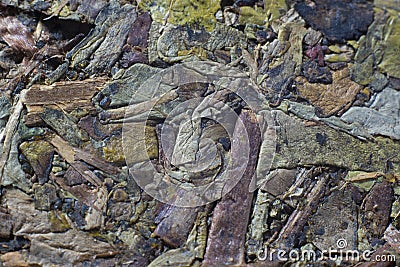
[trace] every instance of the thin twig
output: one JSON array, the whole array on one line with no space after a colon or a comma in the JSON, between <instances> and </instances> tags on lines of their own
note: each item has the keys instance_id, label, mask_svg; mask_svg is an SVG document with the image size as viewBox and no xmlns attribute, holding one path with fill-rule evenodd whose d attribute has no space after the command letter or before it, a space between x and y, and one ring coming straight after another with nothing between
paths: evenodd
<instances>
[{"instance_id":1,"label":"thin twig","mask_svg":"<svg viewBox=\"0 0 400 267\"><path fill-rule=\"evenodd\" d=\"M169 6L169 7L167 12L163 18L163 24L160 29L159 32L159 33L163 33L162 32L166 26L167 22L168 24L168 19L170 15L170 13L171 11L175 0L171 0Z\"/></svg>"},{"instance_id":2,"label":"thin twig","mask_svg":"<svg viewBox=\"0 0 400 267\"><path fill-rule=\"evenodd\" d=\"M13 106L13 111L6 125L4 133L4 141L0 159L0 184L1 184L4 172L4 169L7 162L8 161L11 148L12 138L13 138L18 126L20 116L23 109L23 103L22 101L24 98L27 90L22 90L18 98L18 99Z\"/></svg>"}]
</instances>

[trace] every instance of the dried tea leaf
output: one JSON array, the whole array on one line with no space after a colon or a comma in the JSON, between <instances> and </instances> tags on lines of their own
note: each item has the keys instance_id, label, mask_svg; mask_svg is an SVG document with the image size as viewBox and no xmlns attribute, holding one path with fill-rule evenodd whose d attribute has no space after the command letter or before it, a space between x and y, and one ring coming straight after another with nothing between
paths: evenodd
<instances>
[{"instance_id":1,"label":"dried tea leaf","mask_svg":"<svg viewBox=\"0 0 400 267\"><path fill-rule=\"evenodd\" d=\"M39 210L44 210L49 211L50 209L57 199L56 188L54 185L47 183L43 185L39 185L35 184L32 189L34 190L35 202L35 208Z\"/></svg>"},{"instance_id":2,"label":"dried tea leaf","mask_svg":"<svg viewBox=\"0 0 400 267\"><path fill-rule=\"evenodd\" d=\"M147 45L151 23L151 18L149 13L145 12L137 17L130 30L128 35L127 44L131 46L137 46L143 48L143 49L147 47Z\"/></svg>"},{"instance_id":3,"label":"dried tea leaf","mask_svg":"<svg viewBox=\"0 0 400 267\"><path fill-rule=\"evenodd\" d=\"M4 254L0 256L1 261L4 266L12 266L29 267L30 264L29 264L25 258L24 252L18 251L14 251L16 252L9 252Z\"/></svg>"},{"instance_id":4,"label":"dried tea leaf","mask_svg":"<svg viewBox=\"0 0 400 267\"><path fill-rule=\"evenodd\" d=\"M383 33L384 39L384 45L383 43L384 49L383 56L382 60L379 65L378 65L382 72L386 73L390 76L397 78L400 78L400 72L398 67L400 63L400 20L396 11L395 14L389 17L386 23L385 28Z\"/></svg>"},{"instance_id":5,"label":"dried tea leaf","mask_svg":"<svg viewBox=\"0 0 400 267\"><path fill-rule=\"evenodd\" d=\"M156 132L154 127L148 126L143 127L143 124L134 123L129 124L125 124L126 129L130 129L124 132L124 138L130 138L127 140L135 140L135 142L131 142L129 147L122 147L121 145L119 153L124 153L120 156L126 155L130 155L130 158L126 158L127 162L132 163L145 161L145 160L150 158L152 159L158 157L158 142ZM110 153L108 149L104 150L106 156L113 153L111 150ZM117 141L122 143L122 140ZM124 151L120 150L123 148Z\"/></svg>"},{"instance_id":6,"label":"dried tea leaf","mask_svg":"<svg viewBox=\"0 0 400 267\"><path fill-rule=\"evenodd\" d=\"M275 111L275 117L278 128L277 133L277 149L271 169L280 168L292 169L299 166L316 165L325 165L341 167L351 170L360 170L376 172L400 172L400 158L398 152L400 145L397 141L381 137L377 137L372 141L363 141L343 132L335 130L327 126L321 125L307 126L300 120L287 115L280 111ZM324 137L322 140L320 134Z\"/></svg>"},{"instance_id":7,"label":"dried tea leaf","mask_svg":"<svg viewBox=\"0 0 400 267\"><path fill-rule=\"evenodd\" d=\"M243 111L239 116L243 122L250 136L250 155L248 164L243 176L233 189L229 193L222 197L220 201L214 209L208 238L206 252L204 256L204 263L206 266L225 265L237 265L245 263L244 256L246 230L249 218L251 202L253 197L253 193L249 191L249 186L255 172L258 157L259 147L261 144L261 134L258 129L256 116L248 111Z\"/></svg>"},{"instance_id":8,"label":"dried tea leaf","mask_svg":"<svg viewBox=\"0 0 400 267\"><path fill-rule=\"evenodd\" d=\"M400 108L400 92L391 88L387 88L377 94L375 99L370 107L352 107L340 117L342 120L348 123L359 124L369 133L373 135L384 135L399 140L400 138L400 116L399 112Z\"/></svg>"},{"instance_id":9,"label":"dried tea leaf","mask_svg":"<svg viewBox=\"0 0 400 267\"><path fill-rule=\"evenodd\" d=\"M4 168L2 173L0 177L1 185L5 186L10 185L16 186L26 192L30 192L32 184L30 180L25 178L26 176L22 169L21 165L18 159L19 152L18 149L18 145L21 141L20 142L20 137L17 132L12 138L10 143L11 148L7 155L5 159ZM0 153L5 151L1 148L0 146Z\"/></svg>"},{"instance_id":10,"label":"dried tea leaf","mask_svg":"<svg viewBox=\"0 0 400 267\"><path fill-rule=\"evenodd\" d=\"M153 19L157 22L163 24L168 23L185 26L184 25L204 27L208 31L213 30L217 21L216 22L215 14L220 7L220 1L215 0L194 2L187 0L144 0L140 2L139 6L145 10L150 11Z\"/></svg>"},{"instance_id":11,"label":"dried tea leaf","mask_svg":"<svg viewBox=\"0 0 400 267\"><path fill-rule=\"evenodd\" d=\"M183 248L177 248L179 249L175 249L169 250L164 253L158 257L147 266L150 267L166 267L171 266L182 267L191 266L195 259L195 256L193 252L187 249Z\"/></svg>"},{"instance_id":12,"label":"dried tea leaf","mask_svg":"<svg viewBox=\"0 0 400 267\"><path fill-rule=\"evenodd\" d=\"M322 32L329 40L341 42L348 40L356 40L367 31L368 26L372 23L374 13L371 3L364 1L352 1L348 0L344 1L340 0L316 0L310 1L298 2L295 6L296 11L300 14L311 27ZM358 15L362 13L362 17Z\"/></svg>"},{"instance_id":13,"label":"dried tea leaf","mask_svg":"<svg viewBox=\"0 0 400 267\"><path fill-rule=\"evenodd\" d=\"M36 210L35 207L34 199L28 195L17 189L9 189L3 197L3 201L7 206L10 214L14 223L13 232L14 235L25 235L41 233L48 233L52 231L51 226L47 212L43 211Z\"/></svg>"},{"instance_id":14,"label":"dried tea leaf","mask_svg":"<svg viewBox=\"0 0 400 267\"><path fill-rule=\"evenodd\" d=\"M189 234L193 227L198 211L200 210L199 207L195 208L188 208L176 207L165 204L162 209L171 209L167 216L158 224L154 232L155 235L160 237L165 243L174 248L181 247L185 242Z\"/></svg>"},{"instance_id":15,"label":"dried tea leaf","mask_svg":"<svg viewBox=\"0 0 400 267\"><path fill-rule=\"evenodd\" d=\"M376 10L375 19L368 29L367 35L361 37L357 44L359 46L355 56L355 63L352 69L352 79L359 84L366 85L370 83L371 88L377 91L381 91L388 82L387 78L381 73L377 71L377 64L381 61L385 50L386 50L384 41L385 37L383 33L389 16L388 13L381 10Z\"/></svg>"},{"instance_id":16,"label":"dried tea leaf","mask_svg":"<svg viewBox=\"0 0 400 267\"><path fill-rule=\"evenodd\" d=\"M385 181L384 182L375 184L369 193L366 197L363 203L359 220L360 228L358 235L359 240L359 248L361 250L376 246L376 240L382 238L385 231L389 222L391 206L393 201L393 192L392 185Z\"/></svg>"},{"instance_id":17,"label":"dried tea leaf","mask_svg":"<svg viewBox=\"0 0 400 267\"><path fill-rule=\"evenodd\" d=\"M240 31L234 28L218 23L212 31L207 31L204 29L199 30L186 27L186 28L176 26L171 24L167 24L158 40L154 40L155 45L150 45L149 50L149 54L157 52L157 56L167 62L173 63L185 60L201 58L206 59L214 57L209 53L218 49L234 47L235 46L244 45L245 41L245 35Z\"/></svg>"},{"instance_id":18,"label":"dried tea leaf","mask_svg":"<svg viewBox=\"0 0 400 267\"><path fill-rule=\"evenodd\" d=\"M84 142L89 140L87 133L81 130L70 116L59 110L55 109L48 108L44 108L44 109L40 116L46 123L60 135L68 141L72 146L78 147Z\"/></svg>"},{"instance_id":19,"label":"dried tea leaf","mask_svg":"<svg viewBox=\"0 0 400 267\"><path fill-rule=\"evenodd\" d=\"M285 14L288 8L285 0L263 0L264 7L260 7L256 5L254 7L246 6L240 7L239 18L239 24L252 24L268 26L269 23L279 18Z\"/></svg>"},{"instance_id":20,"label":"dried tea leaf","mask_svg":"<svg viewBox=\"0 0 400 267\"><path fill-rule=\"evenodd\" d=\"M54 152L54 148L46 141L39 140L37 141L31 141L22 143L20 146L21 153L26 157L34 171L40 184L45 184L48 180L48 176L51 169L51 163L53 158Z\"/></svg>"},{"instance_id":21,"label":"dried tea leaf","mask_svg":"<svg viewBox=\"0 0 400 267\"><path fill-rule=\"evenodd\" d=\"M296 83L300 96L310 101L310 103L317 107L318 111L320 111L321 116L327 117L338 113L342 113L350 107L357 94L362 88L362 86L354 82L350 79L349 68L344 68L344 69L332 72L332 84L311 83L307 81L307 79L303 77L296 77Z\"/></svg>"},{"instance_id":22,"label":"dried tea leaf","mask_svg":"<svg viewBox=\"0 0 400 267\"><path fill-rule=\"evenodd\" d=\"M142 84L145 81L155 74L161 70L148 65L142 64L135 64L127 69L120 72L118 78L117 78L109 84L104 87L99 94L95 97L95 101L97 101L102 108L114 108L129 105L131 98Z\"/></svg>"},{"instance_id":23,"label":"dried tea leaf","mask_svg":"<svg viewBox=\"0 0 400 267\"><path fill-rule=\"evenodd\" d=\"M131 26L136 19L137 15L135 9L132 5L128 4L122 6L117 2L113 1L101 10L95 20L96 27L76 46L72 50L67 53L67 58L71 60L71 66L73 67L77 66L90 57L93 58L85 69L88 74L107 72L109 72L120 56Z\"/></svg>"},{"instance_id":24,"label":"dried tea leaf","mask_svg":"<svg viewBox=\"0 0 400 267\"><path fill-rule=\"evenodd\" d=\"M257 254L263 246L263 235L267 232L268 228L268 210L272 197L267 193L261 191L257 191L257 196L255 201L250 223L249 224L249 229L247 233L247 239L246 244L247 250L246 252L248 256L256 256Z\"/></svg>"},{"instance_id":25,"label":"dried tea leaf","mask_svg":"<svg viewBox=\"0 0 400 267\"><path fill-rule=\"evenodd\" d=\"M64 233L57 233L35 234L29 235L28 237L31 241L31 245L29 249L29 253L30 255L29 260L31 264L50 265L64 265L67 263L75 265L86 260L92 260L98 256L105 255L111 256L117 251L111 244L95 239L85 232L76 230L70 230ZM63 253L59 253L59 251L63 251Z\"/></svg>"},{"instance_id":26,"label":"dried tea leaf","mask_svg":"<svg viewBox=\"0 0 400 267\"><path fill-rule=\"evenodd\" d=\"M0 211L0 222L1 220L0 229L0 238L5 239L7 239L11 237L12 235L12 231L14 223L13 222L12 217L10 214L6 213Z\"/></svg>"},{"instance_id":27,"label":"dried tea leaf","mask_svg":"<svg viewBox=\"0 0 400 267\"><path fill-rule=\"evenodd\" d=\"M337 241L341 239L346 240L348 245L345 249L355 249L357 237L356 235L357 225L357 206L352 197L350 186L343 190L334 192L321 203L316 212L310 217L309 226L309 231L312 236L313 244L321 250L326 250L333 247L337 247ZM335 220L332 219L332 214L335 214Z\"/></svg>"},{"instance_id":28,"label":"dried tea leaf","mask_svg":"<svg viewBox=\"0 0 400 267\"><path fill-rule=\"evenodd\" d=\"M319 64L312 60L311 60L302 64L301 70L301 74L311 83L331 84L333 79L332 78L332 74L328 67L319 66Z\"/></svg>"}]
</instances>

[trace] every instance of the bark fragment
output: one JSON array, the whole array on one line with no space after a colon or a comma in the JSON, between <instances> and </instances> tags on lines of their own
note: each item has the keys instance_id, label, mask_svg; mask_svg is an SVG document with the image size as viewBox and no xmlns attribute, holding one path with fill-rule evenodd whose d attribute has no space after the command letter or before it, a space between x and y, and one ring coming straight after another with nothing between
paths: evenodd
<instances>
[{"instance_id":1,"label":"bark fragment","mask_svg":"<svg viewBox=\"0 0 400 267\"><path fill-rule=\"evenodd\" d=\"M45 107L49 108L62 110L66 112L71 112L78 109L81 109L91 113L95 111L95 109L91 102L91 98L96 94L105 83L104 79L98 78L100 79L92 79L81 81L58 82L50 86L42 85L34 85L28 90L22 101L27 106L28 114L24 116L25 124L28 126L44 125L40 115Z\"/></svg>"},{"instance_id":2,"label":"bark fragment","mask_svg":"<svg viewBox=\"0 0 400 267\"><path fill-rule=\"evenodd\" d=\"M244 121L247 131L251 136L250 140L251 148L250 158L245 172L243 176L234 188L228 194L223 197L214 209L209 234L206 251L203 264L206 266L243 264L245 261L244 249L245 245L245 237L247 225L249 219L250 207L253 195L249 190L250 182L255 172L258 152L258 148L261 142L260 135L254 115L247 111L243 111L238 117Z\"/></svg>"},{"instance_id":3,"label":"bark fragment","mask_svg":"<svg viewBox=\"0 0 400 267\"><path fill-rule=\"evenodd\" d=\"M182 246L186 241L195 221L197 214L197 212L201 210L201 208L186 208L176 207L166 204L164 204L157 217L161 217L160 215L165 214L162 218L155 218L160 221L155 230L154 234L159 237L171 247L176 248Z\"/></svg>"},{"instance_id":4,"label":"bark fragment","mask_svg":"<svg viewBox=\"0 0 400 267\"><path fill-rule=\"evenodd\" d=\"M0 219L1 223L0 228L0 238L5 239L10 238L12 234L13 225L12 216L9 214L3 211L0 211Z\"/></svg>"}]
</instances>

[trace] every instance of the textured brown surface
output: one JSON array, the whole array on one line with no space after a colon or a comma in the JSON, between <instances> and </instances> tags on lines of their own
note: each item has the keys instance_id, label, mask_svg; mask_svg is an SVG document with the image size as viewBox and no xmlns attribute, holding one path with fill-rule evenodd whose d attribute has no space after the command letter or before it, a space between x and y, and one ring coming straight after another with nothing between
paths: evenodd
<instances>
[{"instance_id":1,"label":"textured brown surface","mask_svg":"<svg viewBox=\"0 0 400 267\"><path fill-rule=\"evenodd\" d=\"M321 116L330 116L336 114L341 114L350 107L356 96L363 87L350 79L349 68L344 68L344 69L333 72L332 77L333 82L331 84L311 83L301 76L296 79L296 85L301 97L307 99L312 105L316 106Z\"/></svg>"},{"instance_id":2,"label":"textured brown surface","mask_svg":"<svg viewBox=\"0 0 400 267\"><path fill-rule=\"evenodd\" d=\"M249 192L250 181L253 177L255 171L259 146L261 141L256 119L252 113L244 111L243 110L239 118L243 121L247 131L250 135L250 158L245 173L236 186L226 195L219 202L214 209L207 244L206 252L204 258L204 266L230 265L245 264L244 248L246 230L249 217L251 204L253 193Z\"/></svg>"},{"instance_id":3,"label":"textured brown surface","mask_svg":"<svg viewBox=\"0 0 400 267\"><path fill-rule=\"evenodd\" d=\"M0 8L0 266L127 266L131 267L190 266L400 266L400 81L399 54L400 10L398 0L256 0L213 0L201 1L179 0L108 0L2 0ZM279 258L278 250L301 252L310 250L319 255L325 249L338 249L340 245L355 252L374 251L370 259L334 260L328 257L308 260ZM392 256L385 262L372 261L379 256ZM238 117L244 121L248 131L241 129ZM245 158L250 149L250 162ZM243 177L239 173L247 169Z\"/></svg>"}]
</instances>

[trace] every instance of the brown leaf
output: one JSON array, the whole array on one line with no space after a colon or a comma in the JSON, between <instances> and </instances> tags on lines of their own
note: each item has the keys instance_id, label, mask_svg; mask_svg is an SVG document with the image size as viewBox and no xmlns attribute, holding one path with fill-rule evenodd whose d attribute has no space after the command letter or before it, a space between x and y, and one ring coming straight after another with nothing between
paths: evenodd
<instances>
[{"instance_id":1,"label":"brown leaf","mask_svg":"<svg viewBox=\"0 0 400 267\"><path fill-rule=\"evenodd\" d=\"M339 113L339 115L349 108L354 100L357 94L363 87L355 82L351 81L348 67L341 70L333 72L332 76L334 81L330 84L314 83L309 83L306 78L302 77L296 78L296 83L300 96L308 100L312 105L316 106L321 115L327 117Z\"/></svg>"},{"instance_id":2,"label":"brown leaf","mask_svg":"<svg viewBox=\"0 0 400 267\"><path fill-rule=\"evenodd\" d=\"M249 186L254 174L261 142L259 129L257 125L257 120L253 114L248 111L242 111L240 117L250 135L250 155L247 167L241 179L229 193L222 197L214 209L207 242L207 246L204 258L203 266L230 266L244 264L244 254L246 230L249 218L249 214L251 207L251 202L253 198L253 192L249 192ZM236 136L242 136L243 133L240 133ZM240 155L232 155L237 157Z\"/></svg>"}]
</instances>

